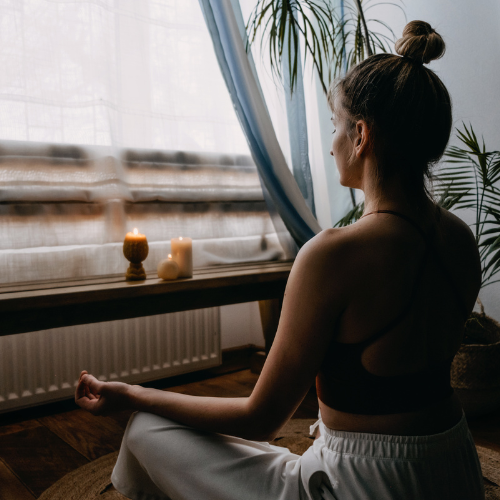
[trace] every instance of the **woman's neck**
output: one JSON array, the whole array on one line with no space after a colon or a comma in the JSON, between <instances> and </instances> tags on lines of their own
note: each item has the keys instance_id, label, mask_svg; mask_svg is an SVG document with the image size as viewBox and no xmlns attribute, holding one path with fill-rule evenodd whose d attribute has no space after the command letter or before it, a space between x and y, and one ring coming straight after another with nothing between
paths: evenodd
<instances>
[{"instance_id":1,"label":"woman's neck","mask_svg":"<svg viewBox=\"0 0 500 500\"><path fill-rule=\"evenodd\" d=\"M382 183L370 182L364 184L363 189L365 196L365 213L381 210L392 210L415 215L420 214L425 215L434 205L423 190L417 194L409 192L397 179L391 179Z\"/></svg>"}]
</instances>

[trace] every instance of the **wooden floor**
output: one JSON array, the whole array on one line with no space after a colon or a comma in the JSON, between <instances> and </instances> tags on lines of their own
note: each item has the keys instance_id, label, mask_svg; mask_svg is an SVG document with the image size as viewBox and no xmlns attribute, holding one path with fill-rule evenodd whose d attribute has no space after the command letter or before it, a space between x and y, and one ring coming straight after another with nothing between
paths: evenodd
<instances>
[{"instance_id":1,"label":"wooden floor","mask_svg":"<svg viewBox=\"0 0 500 500\"><path fill-rule=\"evenodd\" d=\"M90 461L119 449L122 437L130 412L124 411L105 417L95 417L80 409L76 409L72 401L0 416L0 500L31 500L39 497L41 493L66 474ZM238 397L249 396L259 376L246 369L214 376L214 372L188 375L162 381L159 386L176 392L201 396ZM498 413L470 423L476 443L500 451L500 411ZM317 400L312 389L295 414L294 418L314 418L317 414Z\"/></svg>"},{"instance_id":2,"label":"wooden floor","mask_svg":"<svg viewBox=\"0 0 500 500\"><path fill-rule=\"evenodd\" d=\"M95 417L80 409L75 409L73 402L65 403L42 408L0 416L0 500L21 500L38 498L41 493L66 474L90 461L119 449L124 430L131 412L125 411L119 412L106 417ZM250 395L258 377L247 369L216 376L209 372L210 378L199 379L204 374L193 374L163 381L163 387L176 392L200 396L243 397ZM295 418L314 418L317 414L317 402L313 391L305 399L295 414Z\"/></svg>"}]
</instances>

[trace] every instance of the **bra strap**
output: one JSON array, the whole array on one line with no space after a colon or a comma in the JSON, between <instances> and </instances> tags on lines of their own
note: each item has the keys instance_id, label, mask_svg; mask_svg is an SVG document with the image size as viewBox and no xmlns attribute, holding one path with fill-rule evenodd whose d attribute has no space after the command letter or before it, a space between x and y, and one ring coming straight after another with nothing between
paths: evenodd
<instances>
[{"instance_id":1,"label":"bra strap","mask_svg":"<svg viewBox=\"0 0 500 500\"><path fill-rule=\"evenodd\" d=\"M436 252L433 252L433 255L439 265L440 268L447 278L455 298L458 303L464 317L465 322L469 316L469 311L462 296L459 293L455 281L443 263L442 260ZM416 223L409 217L399 212L388 210L377 210L365 214L360 218L376 213L388 213L399 217L403 219L413 226L420 234L428 246L428 248L431 247L430 242L428 237L417 223ZM398 323L395 321L394 326Z\"/></svg>"},{"instance_id":2,"label":"bra strap","mask_svg":"<svg viewBox=\"0 0 500 500\"><path fill-rule=\"evenodd\" d=\"M379 213L386 213L394 215L403 219L413 226L415 228L425 241L427 244L429 239L420 226L407 216L401 213L389 210L376 210L378 211L373 211L363 215L361 218L365 217L372 214Z\"/></svg>"},{"instance_id":3,"label":"bra strap","mask_svg":"<svg viewBox=\"0 0 500 500\"><path fill-rule=\"evenodd\" d=\"M363 341L356 344L362 350L366 349L370 345L390 331L400 323L407 315L411 309L417 294L428 258L429 250L427 248L420 264L418 268L416 278L413 284L411 295L406 305L401 312L380 330Z\"/></svg>"}]
</instances>

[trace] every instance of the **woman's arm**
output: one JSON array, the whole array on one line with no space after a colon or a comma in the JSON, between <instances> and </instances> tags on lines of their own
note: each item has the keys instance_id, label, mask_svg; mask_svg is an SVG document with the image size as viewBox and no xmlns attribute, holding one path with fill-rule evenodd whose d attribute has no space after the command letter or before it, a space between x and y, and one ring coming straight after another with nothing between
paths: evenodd
<instances>
[{"instance_id":1,"label":"woman's arm","mask_svg":"<svg viewBox=\"0 0 500 500\"><path fill-rule=\"evenodd\" d=\"M272 439L287 420L291 417L313 383L333 334L337 321L347 302L349 294L347 289L346 252L339 230L329 230L321 233L304 246L299 253L293 266L287 285L277 334L256 386L249 398L216 398L191 396L113 382L101 382L85 372L81 376L75 398L79 405L95 414L121 408L144 411L167 417L194 428L256 440L268 441Z\"/></svg>"},{"instance_id":2,"label":"woman's arm","mask_svg":"<svg viewBox=\"0 0 500 500\"><path fill-rule=\"evenodd\" d=\"M260 440L249 420L253 415L248 408L249 398L230 398L200 397L181 394L117 382L102 382L83 370L76 392L76 402L83 408L96 415L105 414L109 412L124 409L147 412L167 417L189 426L205 430L228 434L255 440Z\"/></svg>"}]
</instances>

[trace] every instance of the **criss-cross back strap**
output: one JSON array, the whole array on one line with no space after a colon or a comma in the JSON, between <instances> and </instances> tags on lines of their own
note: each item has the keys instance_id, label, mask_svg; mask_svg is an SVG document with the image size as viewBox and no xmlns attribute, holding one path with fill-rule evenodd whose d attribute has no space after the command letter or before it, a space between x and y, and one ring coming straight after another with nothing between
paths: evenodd
<instances>
[{"instance_id":1,"label":"criss-cross back strap","mask_svg":"<svg viewBox=\"0 0 500 500\"><path fill-rule=\"evenodd\" d=\"M410 311L418 290L431 249L430 239L416 222L409 217L401 213L389 210L378 210L363 215L362 218L375 213L387 213L398 217L406 221L413 226L422 237L426 245L425 253L419 266L417 275L410 298L407 304L400 313L383 328L357 345L364 348L373 343L400 323ZM445 275L449 282L456 299L467 320L469 313L462 298L459 293L454 280L440 259L436 252L432 252L434 257L438 263L440 268Z\"/></svg>"}]
</instances>

